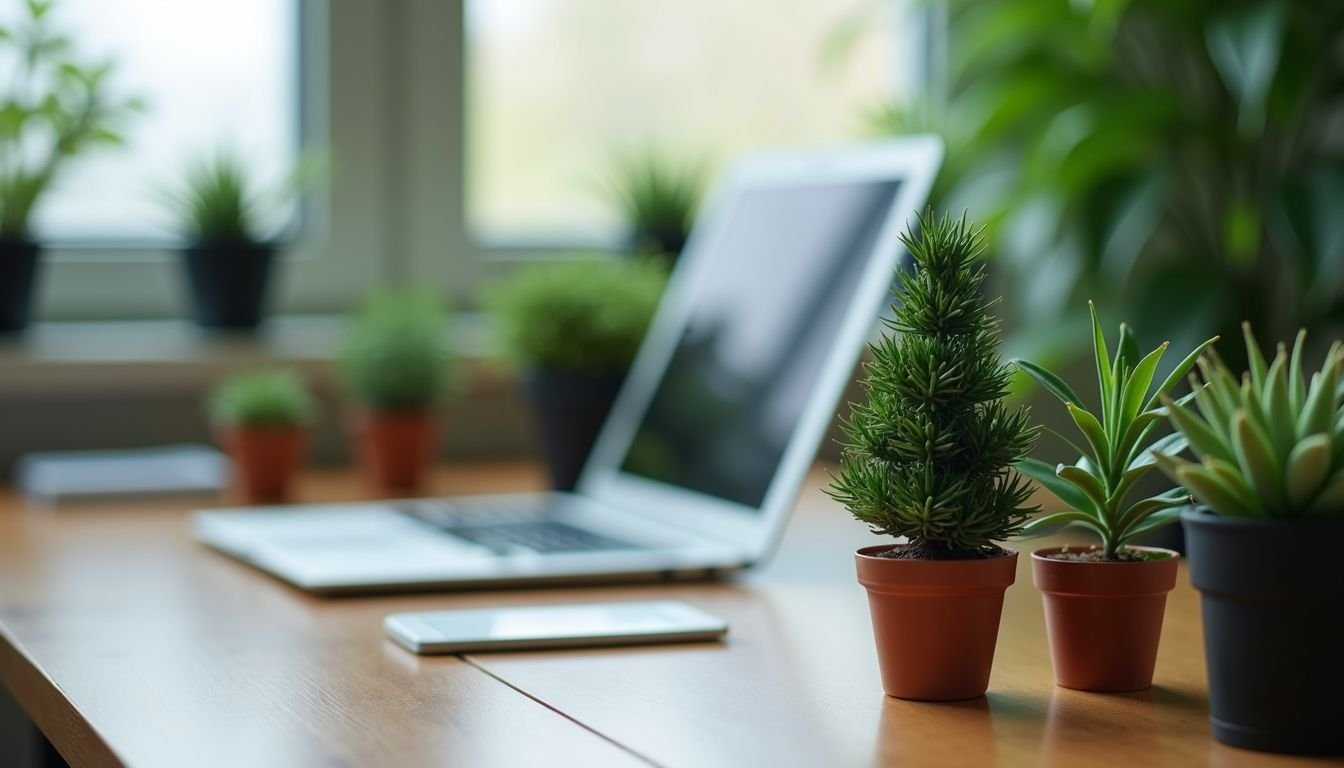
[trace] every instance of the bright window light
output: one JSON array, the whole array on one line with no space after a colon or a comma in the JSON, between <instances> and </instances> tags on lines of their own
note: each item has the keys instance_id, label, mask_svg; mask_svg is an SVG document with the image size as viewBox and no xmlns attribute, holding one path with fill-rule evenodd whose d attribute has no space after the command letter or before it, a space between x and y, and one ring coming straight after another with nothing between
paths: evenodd
<instances>
[{"instance_id":1,"label":"bright window light","mask_svg":"<svg viewBox=\"0 0 1344 768\"><path fill-rule=\"evenodd\" d=\"M863 136L865 111L892 100L907 78L894 34L863 34L843 57L827 56L828 43L861 3L830 0L682 0L654 3L625 0L467 0L468 68L468 218L474 234L487 240L567 240L610 241L621 226L604 198L604 185L617 153L656 147L675 156L704 159L712 170L742 149L835 143Z\"/></svg>"},{"instance_id":2,"label":"bright window light","mask_svg":"<svg viewBox=\"0 0 1344 768\"><path fill-rule=\"evenodd\" d=\"M130 124L125 147L98 147L71 162L35 212L34 233L40 239L81 242L162 240L176 235L174 217L165 211L161 191L179 181L184 167L196 158L221 148L233 148L248 159L263 183L283 179L296 161L299 138L299 41L297 0L59 0L53 12L59 27L70 34L82 59L115 59L114 89L144 98L148 109ZM292 218L293 210L268 211L271 226L277 229Z\"/></svg>"}]
</instances>

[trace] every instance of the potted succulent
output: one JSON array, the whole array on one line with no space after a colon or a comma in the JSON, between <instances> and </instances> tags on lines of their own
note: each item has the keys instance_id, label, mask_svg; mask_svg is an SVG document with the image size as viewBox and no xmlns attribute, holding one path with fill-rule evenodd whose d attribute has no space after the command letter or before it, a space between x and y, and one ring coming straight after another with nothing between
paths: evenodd
<instances>
[{"instance_id":1,"label":"potted succulent","mask_svg":"<svg viewBox=\"0 0 1344 768\"><path fill-rule=\"evenodd\" d=\"M0 102L0 334L20 331L28 324L39 262L39 247L32 237L30 227L33 210L70 161L93 147L120 144L123 127L143 108L138 99L117 97L109 92L112 63L86 64L74 52L69 38L52 23L53 1L31 0L22 4L22 18L4 22L0 36L0 56L14 65L6 77L7 90Z\"/></svg>"},{"instance_id":2,"label":"potted succulent","mask_svg":"<svg viewBox=\"0 0 1344 768\"><path fill-rule=\"evenodd\" d=\"M492 287L487 296L505 354L523 369L523 387L537 414L541 443L555 489L572 489L654 313L667 278L663 265L648 259L621 260L582 258L574 260L521 267L508 279Z\"/></svg>"},{"instance_id":3,"label":"potted succulent","mask_svg":"<svg viewBox=\"0 0 1344 768\"><path fill-rule=\"evenodd\" d=\"M209 400L209 412L219 440L232 459L237 490L246 503L266 503L281 502L289 499L293 479L302 464L307 441L307 432L315 413L314 399L302 378L293 370L277 369L242 373L229 377L216 387Z\"/></svg>"},{"instance_id":4,"label":"potted succulent","mask_svg":"<svg viewBox=\"0 0 1344 768\"><path fill-rule=\"evenodd\" d=\"M1111 357L1095 307L1090 304L1100 407L1092 412L1066 382L1034 363L1018 360L1016 365L1061 400L1084 439L1085 449L1069 441L1082 456L1075 464L1052 466L1030 458L1018 463L1018 469L1055 495L1068 509L1034 519L1023 529L1026 535L1049 533L1069 525L1086 529L1100 539L1097 546L1045 548L1032 553L1033 580L1043 594L1050 651L1056 682L1063 687L1102 692L1142 690L1151 687L1167 595L1175 587L1178 554L1172 550L1129 545L1133 539L1177 521L1181 507L1190 504L1190 496L1182 487L1133 501L1135 485L1155 468L1155 451L1180 452L1186 444L1179 432L1154 440L1156 431L1165 423L1165 410L1159 400L1179 384L1216 337L1198 346L1161 380L1156 379L1157 368L1167 348L1166 342L1142 357L1130 327L1122 323L1116 353Z\"/></svg>"},{"instance_id":5,"label":"potted succulent","mask_svg":"<svg viewBox=\"0 0 1344 768\"><path fill-rule=\"evenodd\" d=\"M439 304L429 293L382 293L374 294L355 315L350 327L341 360L346 388L358 405L351 416L350 427L358 460L369 485L379 492L397 494L418 491L435 449L437 434L434 406L444 393L450 359L445 339L445 321Z\"/></svg>"},{"instance_id":6,"label":"potted succulent","mask_svg":"<svg viewBox=\"0 0 1344 768\"><path fill-rule=\"evenodd\" d=\"M865 547L856 552L858 580L867 589L884 690L890 696L918 700L953 700L980 697L988 686L1005 589L1014 582L1017 554L996 544L1018 533L1029 514L1030 484L1012 468L1030 450L1036 435L1025 408L1004 405L1013 369L999 358L997 322L988 311L997 302L981 298L985 272L978 258L984 247L980 234L964 221L923 215L918 237L904 236L915 270L901 273L891 334L869 348L873 359L865 365L867 404L855 404L843 427L847 439L839 472L827 492L879 535L905 537L908 542Z\"/></svg>"},{"instance_id":7,"label":"potted succulent","mask_svg":"<svg viewBox=\"0 0 1344 768\"><path fill-rule=\"evenodd\" d=\"M1309 383L1302 369L1304 334L1299 334L1290 357L1282 345L1268 366L1248 326L1243 330L1250 370L1239 381L1218 358L1201 360L1202 383L1196 390L1195 408L1169 403L1171 422L1187 440L1200 463L1160 455L1160 467L1189 490L1203 506L1182 512L1192 584L1201 592L1212 727L1216 739L1235 746L1278 752L1344 754L1340 696L1344 688L1344 569L1335 559L1344 548L1344 406L1340 386L1344 371L1344 347L1336 340Z\"/></svg>"},{"instance_id":8,"label":"potted succulent","mask_svg":"<svg viewBox=\"0 0 1344 768\"><path fill-rule=\"evenodd\" d=\"M626 154L617 159L609 184L609 193L627 225L628 249L632 252L658 255L674 262L682 251L692 227L704 184L704 168L698 163L679 163L653 149L647 149L642 152Z\"/></svg>"},{"instance_id":9,"label":"potted succulent","mask_svg":"<svg viewBox=\"0 0 1344 768\"><path fill-rule=\"evenodd\" d=\"M224 330L249 330L257 328L263 318L277 246L262 239L258 209L274 207L300 192L307 174L308 164L302 164L289 180L273 189L263 190L251 176L243 160L233 152L222 150L191 165L179 187L168 191L166 197L179 218L179 227L189 243L181 252L193 319L202 328Z\"/></svg>"}]
</instances>

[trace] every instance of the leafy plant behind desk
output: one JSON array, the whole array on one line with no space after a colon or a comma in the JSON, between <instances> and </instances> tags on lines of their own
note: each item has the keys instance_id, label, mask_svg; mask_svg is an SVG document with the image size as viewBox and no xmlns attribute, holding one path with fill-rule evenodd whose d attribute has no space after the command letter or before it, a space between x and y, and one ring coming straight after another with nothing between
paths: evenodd
<instances>
[{"instance_id":1,"label":"leafy plant behind desk","mask_svg":"<svg viewBox=\"0 0 1344 768\"><path fill-rule=\"evenodd\" d=\"M0 19L0 57L9 73L0 108L0 241L28 240L33 209L70 161L97 145L121 145L125 128L144 106L138 99L116 96L109 86L114 67L111 61L91 63L76 54L74 41L58 29L52 16L56 4L50 0L24 0L20 19Z\"/></svg>"},{"instance_id":2,"label":"leafy plant behind desk","mask_svg":"<svg viewBox=\"0 0 1344 768\"><path fill-rule=\"evenodd\" d=\"M1039 365L1021 359L1015 363L1063 403L1088 450L1065 438L1082 456L1074 465L1059 464L1056 468L1033 458L1020 461L1016 467L1068 505L1070 509L1033 519L1023 533L1041 535L1069 525L1085 527L1100 538L1102 557L1107 560L1134 558L1124 550L1129 540L1177 521L1180 509L1191 501L1184 488L1176 488L1129 503L1130 491L1154 468L1160 452L1179 453L1186 448L1186 439L1180 432L1154 440L1153 435L1163 426L1167 409L1159 403L1194 366L1200 355L1218 339L1208 339L1188 354L1161 381L1155 378L1161 360L1169 344L1164 343L1142 356L1130 326L1121 324L1117 349L1112 359L1094 306L1090 305L1100 409L1088 410L1079 396L1065 381Z\"/></svg>"},{"instance_id":3,"label":"leafy plant behind desk","mask_svg":"<svg viewBox=\"0 0 1344 768\"><path fill-rule=\"evenodd\" d=\"M321 161L315 156L302 157L287 178L267 188L261 184L239 153L229 149L220 149L189 164L180 183L165 190L163 196L177 216L181 232L193 242L199 244L254 244L263 241L262 225L257 214L258 210L283 205L291 201L308 188L321 170Z\"/></svg>"},{"instance_id":4,"label":"leafy plant behind desk","mask_svg":"<svg viewBox=\"0 0 1344 768\"><path fill-rule=\"evenodd\" d=\"M1145 331L1190 347L1202 337L1192 329L1210 329L1233 338L1243 318L1283 339L1302 326L1316 328L1344 323L1344 281L1337 280L1344 243L1344 140L1338 117L1344 107L1344 4L1303 0L1070 2L949 0L946 97L877 110L872 124L879 130L936 129L950 146L936 191L942 205L985 210L1015 311L1010 320L1032 355L1073 348L1083 338L1061 338L1059 319L1089 295L1115 296L1121 316L1144 317Z\"/></svg>"},{"instance_id":5,"label":"leafy plant behind desk","mask_svg":"<svg viewBox=\"0 0 1344 768\"><path fill-rule=\"evenodd\" d=\"M415 411L427 408L443 395L447 384L450 355L445 335L445 319L440 303L429 293L384 291L373 295L359 310L351 322L341 360L341 365L347 387L355 399L367 407L382 411Z\"/></svg>"},{"instance_id":6,"label":"leafy plant behind desk","mask_svg":"<svg viewBox=\"0 0 1344 768\"><path fill-rule=\"evenodd\" d=\"M703 164L683 161L650 148L620 156L614 164L609 183L609 195L621 214L628 229L631 250L637 253L654 254L674 260L680 253L689 235L703 190L705 171Z\"/></svg>"},{"instance_id":7,"label":"leafy plant behind desk","mask_svg":"<svg viewBox=\"0 0 1344 768\"><path fill-rule=\"evenodd\" d=\"M891 334L869 347L873 360L865 365L867 403L855 404L843 427L847 439L839 475L834 478L828 493L877 534L910 537L909 555L932 559L977 557L996 551L994 543L1018 534L1031 509L1025 506L1032 489L1011 466L1029 452L1037 432L1028 424L1026 407L1010 409L1003 404L1013 369L1000 360L998 323L988 311L999 302L982 299L985 270L979 258L985 247L980 233L963 219L935 218L931 212L919 218L920 234L902 238L914 261L914 271L901 273Z\"/></svg>"},{"instance_id":8,"label":"leafy plant behind desk","mask_svg":"<svg viewBox=\"0 0 1344 768\"><path fill-rule=\"evenodd\" d=\"M209 412L213 423L223 426L285 427L306 425L312 421L316 406L311 392L300 375L292 369L280 369L251 371L233 375L225 380L212 392L209 402Z\"/></svg>"},{"instance_id":9,"label":"leafy plant behind desk","mask_svg":"<svg viewBox=\"0 0 1344 768\"><path fill-rule=\"evenodd\" d=\"M491 287L485 302L495 319L506 356L522 366L594 375L623 374L639 348L666 284L667 272L661 263L650 259L617 260L593 258L582 258L570 261L520 266L511 277Z\"/></svg>"}]
</instances>

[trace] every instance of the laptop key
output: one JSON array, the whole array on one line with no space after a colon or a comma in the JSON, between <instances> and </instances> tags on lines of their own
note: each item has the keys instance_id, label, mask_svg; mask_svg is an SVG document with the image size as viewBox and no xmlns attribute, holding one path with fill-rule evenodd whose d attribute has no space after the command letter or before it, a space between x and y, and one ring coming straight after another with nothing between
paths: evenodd
<instances>
[{"instance_id":1,"label":"laptop key","mask_svg":"<svg viewBox=\"0 0 1344 768\"><path fill-rule=\"evenodd\" d=\"M442 527L445 532L503 554L514 552L520 549L543 553L558 553L634 549L637 545L564 523L551 521L533 521L513 524L461 525Z\"/></svg>"}]
</instances>

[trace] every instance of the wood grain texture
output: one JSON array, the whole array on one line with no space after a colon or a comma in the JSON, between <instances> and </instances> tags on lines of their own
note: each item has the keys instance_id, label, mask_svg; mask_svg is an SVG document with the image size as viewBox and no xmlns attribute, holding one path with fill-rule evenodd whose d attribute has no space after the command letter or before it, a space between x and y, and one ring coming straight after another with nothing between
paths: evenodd
<instances>
[{"instance_id":1,"label":"wood grain texture","mask_svg":"<svg viewBox=\"0 0 1344 768\"><path fill-rule=\"evenodd\" d=\"M583 595L602 599L679 598L728 619L731 628L726 643L679 647L475 655L471 661L656 762L681 766L855 766L859 765L1008 766L1212 765L1239 766L1309 765L1313 762L1222 747L1208 736L1206 686L1197 596L1183 571L1169 602L1154 689L1137 694L1107 695L1072 691L1054 686L1046 644L1041 597L1031 584L1028 553L1050 542L1021 542L1017 583L1008 590L990 690L985 699L953 704L910 703L882 695L865 594L854 578L853 550L877 540L817 490L825 480L813 477L774 563L734 583L605 589ZM544 595L509 595L511 601L534 602ZM447 602L471 605L482 598L464 595Z\"/></svg>"},{"instance_id":2,"label":"wood grain texture","mask_svg":"<svg viewBox=\"0 0 1344 768\"><path fill-rule=\"evenodd\" d=\"M182 503L38 511L7 497L0 501L0 680L73 765L202 766L528 765L550 763L558 753L586 765L644 765L641 760L454 657L419 659L384 640L380 621L387 612L438 606L434 597L330 601L311 598L190 542ZM535 484L535 473L478 469L443 474L436 487L446 493ZM310 498L348 498L361 492L354 481L342 475L307 483Z\"/></svg>"}]
</instances>

